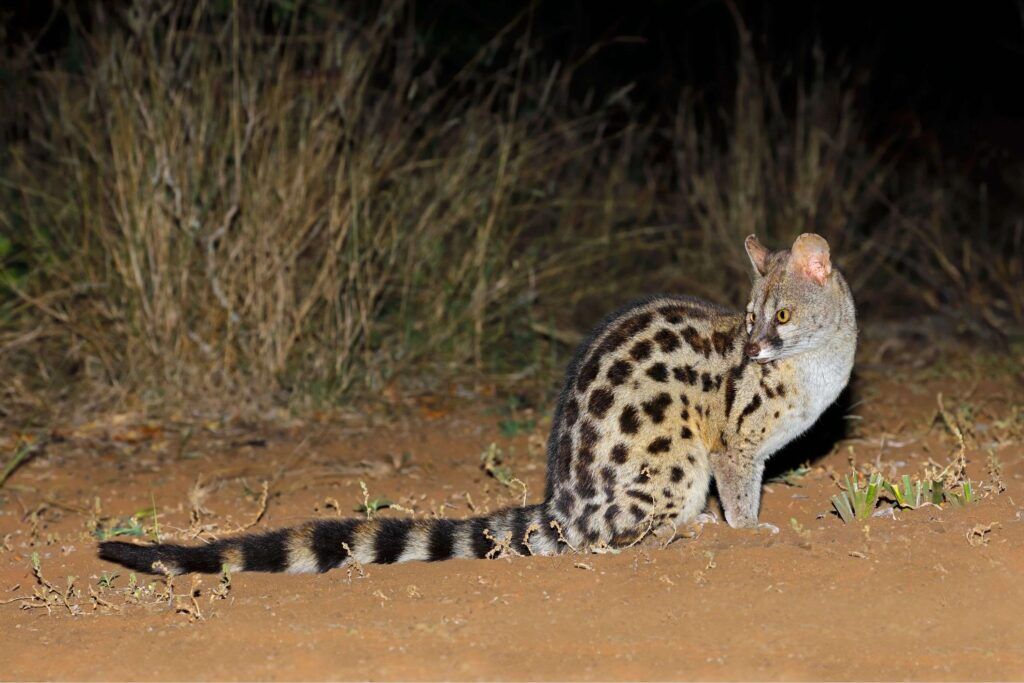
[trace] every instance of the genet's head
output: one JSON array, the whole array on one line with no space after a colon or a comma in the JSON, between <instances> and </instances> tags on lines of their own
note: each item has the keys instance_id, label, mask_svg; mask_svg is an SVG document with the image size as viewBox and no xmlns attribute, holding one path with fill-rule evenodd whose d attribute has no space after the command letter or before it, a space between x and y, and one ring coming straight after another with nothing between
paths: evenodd
<instances>
[{"instance_id":1,"label":"genet's head","mask_svg":"<svg viewBox=\"0 0 1024 683\"><path fill-rule=\"evenodd\" d=\"M749 340L744 350L750 358L760 362L782 359L827 344L836 332L853 325L853 306L848 289L838 273L832 269L829 246L825 239L814 233L805 233L796 238L791 249L773 252L764 247L753 234L746 238L745 247L755 271L752 292L746 310L746 327Z\"/></svg>"}]
</instances>

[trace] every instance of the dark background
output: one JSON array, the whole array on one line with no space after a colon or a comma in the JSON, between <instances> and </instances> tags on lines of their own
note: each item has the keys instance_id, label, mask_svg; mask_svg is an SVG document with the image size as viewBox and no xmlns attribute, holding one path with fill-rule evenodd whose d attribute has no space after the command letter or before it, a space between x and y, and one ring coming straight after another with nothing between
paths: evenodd
<instances>
[{"instance_id":1,"label":"dark background","mask_svg":"<svg viewBox=\"0 0 1024 683\"><path fill-rule=\"evenodd\" d=\"M985 175L992 165L1024 151L1024 3L1007 0L976 2L819 2L788 0L781 2L739 2L735 6L752 34L757 55L785 69L798 69L815 47L820 47L829 66L860 84L862 111L872 135L881 138L902 130L905 142L917 141L920 153L938 156L933 146L940 145L942 156L968 165L963 171ZM501 29L524 15L542 62L573 62L587 55L574 80L576 94L605 93L632 82L631 100L658 113L672 109L683 91L699 92L709 105L728 104L734 78L737 26L727 4L716 0L669 0L628 2L600 0L501 1L434 0L414 5L415 23L427 52L449 69L458 68ZM70 9L86 24L116 16L116 1L63 3L15 0L0 10L9 50L33 40L42 54L74 54L66 14ZM378 3L346 4L371 12Z\"/></svg>"}]
</instances>

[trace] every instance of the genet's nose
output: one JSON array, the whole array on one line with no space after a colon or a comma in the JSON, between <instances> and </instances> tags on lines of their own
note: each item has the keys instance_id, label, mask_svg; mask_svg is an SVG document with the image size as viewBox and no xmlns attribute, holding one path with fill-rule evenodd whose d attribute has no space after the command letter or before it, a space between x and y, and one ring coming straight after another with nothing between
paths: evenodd
<instances>
[{"instance_id":1,"label":"genet's nose","mask_svg":"<svg viewBox=\"0 0 1024 683\"><path fill-rule=\"evenodd\" d=\"M747 356L753 358L759 355L761 351L761 347L759 343L755 342L748 342L745 347L745 352Z\"/></svg>"}]
</instances>

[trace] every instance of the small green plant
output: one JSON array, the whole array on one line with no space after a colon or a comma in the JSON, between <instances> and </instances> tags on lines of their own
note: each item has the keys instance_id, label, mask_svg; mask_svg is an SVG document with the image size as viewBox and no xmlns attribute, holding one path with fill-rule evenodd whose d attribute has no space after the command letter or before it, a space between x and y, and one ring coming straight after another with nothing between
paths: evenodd
<instances>
[{"instance_id":1,"label":"small green plant","mask_svg":"<svg viewBox=\"0 0 1024 683\"><path fill-rule=\"evenodd\" d=\"M863 488L856 474L852 476L847 475L840 493L833 496L831 500L836 511L846 524L869 518L878 500L878 494L883 482L883 478L880 473L872 473Z\"/></svg>"},{"instance_id":2,"label":"small green plant","mask_svg":"<svg viewBox=\"0 0 1024 683\"><path fill-rule=\"evenodd\" d=\"M365 514L367 519L371 519L379 510L392 507L395 503L386 497L378 497L370 499L365 481L359 481L363 496L363 502L357 505L354 510Z\"/></svg>"},{"instance_id":3,"label":"small green plant","mask_svg":"<svg viewBox=\"0 0 1024 683\"><path fill-rule=\"evenodd\" d=\"M961 484L960 491L946 491L944 494L944 500L956 507L964 507L976 501L977 499L974 491L972 482L968 480Z\"/></svg>"},{"instance_id":4,"label":"small green plant","mask_svg":"<svg viewBox=\"0 0 1024 683\"><path fill-rule=\"evenodd\" d=\"M883 489L899 508L915 509L925 504L941 504L943 500L943 489L942 482L934 481L911 480L910 475L903 475L900 481L894 484L888 481L883 482Z\"/></svg>"},{"instance_id":5,"label":"small green plant","mask_svg":"<svg viewBox=\"0 0 1024 683\"><path fill-rule=\"evenodd\" d=\"M523 433L530 433L536 426L536 420L532 419L525 419L505 418L498 421L498 425L502 435L507 438L513 438Z\"/></svg>"},{"instance_id":6,"label":"small green plant","mask_svg":"<svg viewBox=\"0 0 1024 683\"><path fill-rule=\"evenodd\" d=\"M153 531L155 535L159 534L156 526L156 507L151 507L140 510L128 517L119 518L115 520L105 519L99 521L92 534L99 540L108 540L112 538L123 536L136 537L142 537ZM154 526L148 529L144 524L145 520L152 520Z\"/></svg>"},{"instance_id":7,"label":"small green plant","mask_svg":"<svg viewBox=\"0 0 1024 683\"><path fill-rule=\"evenodd\" d=\"M481 466L488 474L506 486L511 486L515 479L510 468L506 465L502 464L503 460L503 455L501 449L493 442L481 453Z\"/></svg>"},{"instance_id":8,"label":"small green plant","mask_svg":"<svg viewBox=\"0 0 1024 683\"><path fill-rule=\"evenodd\" d=\"M502 451L493 441L481 455L481 465L484 471L508 488L519 488L525 505L528 488L525 482L514 476L510 468L502 463Z\"/></svg>"},{"instance_id":9,"label":"small green plant","mask_svg":"<svg viewBox=\"0 0 1024 683\"><path fill-rule=\"evenodd\" d=\"M112 573L102 572L99 578L98 585L100 588L107 589L113 588L113 583L115 579L120 575L116 573Z\"/></svg>"},{"instance_id":10,"label":"small green plant","mask_svg":"<svg viewBox=\"0 0 1024 683\"><path fill-rule=\"evenodd\" d=\"M497 423L502 436L509 438L513 438L521 434L531 432L536 426L536 420L528 417L521 418L517 415L526 408L524 400L517 396L511 394L500 411L504 415Z\"/></svg>"},{"instance_id":11,"label":"small green plant","mask_svg":"<svg viewBox=\"0 0 1024 683\"><path fill-rule=\"evenodd\" d=\"M15 450L2 472L0 472L0 488L15 470L31 456L35 449L35 445L28 443L21 443Z\"/></svg>"}]
</instances>

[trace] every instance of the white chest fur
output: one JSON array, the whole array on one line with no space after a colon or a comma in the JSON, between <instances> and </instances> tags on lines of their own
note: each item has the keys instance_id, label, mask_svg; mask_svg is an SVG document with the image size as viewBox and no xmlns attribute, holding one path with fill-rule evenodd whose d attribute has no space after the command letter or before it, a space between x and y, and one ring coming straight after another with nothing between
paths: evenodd
<instances>
[{"instance_id":1,"label":"white chest fur","mask_svg":"<svg viewBox=\"0 0 1024 683\"><path fill-rule=\"evenodd\" d=\"M852 370L855 348L855 340L843 342L798 355L789 360L793 363L797 382L790 410L783 414L776 427L758 450L757 457L765 460L809 428L836 399L847 384Z\"/></svg>"}]
</instances>

